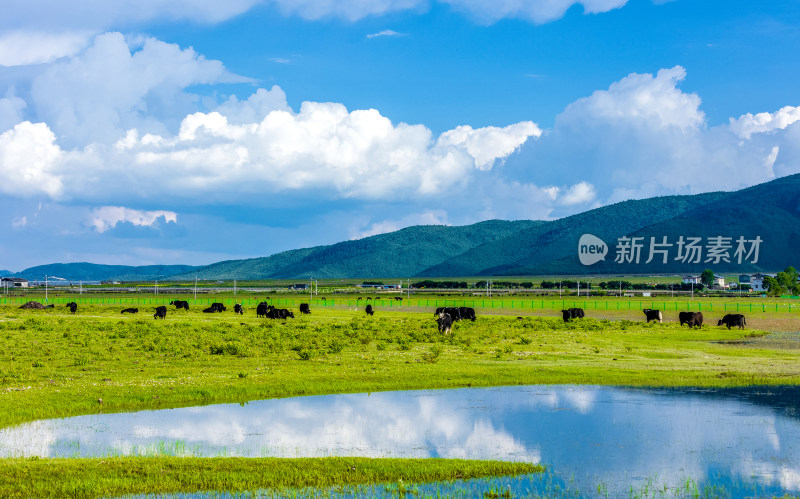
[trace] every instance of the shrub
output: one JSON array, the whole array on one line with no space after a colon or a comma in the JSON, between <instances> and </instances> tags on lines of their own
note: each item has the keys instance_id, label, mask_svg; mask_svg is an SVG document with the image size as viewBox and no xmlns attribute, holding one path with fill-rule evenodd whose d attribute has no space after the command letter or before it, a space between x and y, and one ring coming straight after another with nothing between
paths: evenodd
<instances>
[{"instance_id":1,"label":"shrub","mask_svg":"<svg viewBox=\"0 0 800 499\"><path fill-rule=\"evenodd\" d=\"M434 344L429 350L429 351L422 354L422 359L426 362L430 363L434 363L438 362L440 356L443 351L443 347L438 344Z\"/></svg>"},{"instance_id":2,"label":"shrub","mask_svg":"<svg viewBox=\"0 0 800 499\"><path fill-rule=\"evenodd\" d=\"M329 343L328 348L328 352L332 354L337 354L341 352L344 348L345 345L340 341L336 339L334 339Z\"/></svg>"}]
</instances>

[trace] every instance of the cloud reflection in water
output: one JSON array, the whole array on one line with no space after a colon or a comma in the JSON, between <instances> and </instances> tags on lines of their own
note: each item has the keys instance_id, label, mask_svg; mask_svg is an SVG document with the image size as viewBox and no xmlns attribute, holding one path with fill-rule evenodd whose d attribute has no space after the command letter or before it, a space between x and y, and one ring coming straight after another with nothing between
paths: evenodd
<instances>
[{"instance_id":1,"label":"cloud reflection in water","mask_svg":"<svg viewBox=\"0 0 800 499\"><path fill-rule=\"evenodd\" d=\"M88 456L148 454L308 457L312 456L431 457L517 460L544 463L561 476L571 476L584 491L601 483L629 486L657 476L662 483L679 483L688 477L703 481L714 472L738 479L776 486L787 492L800 492L800 421L769 405L757 405L741 399L670 390L639 390L604 387L534 386L337 395L256 401L242 406L235 404L121 414L100 415L36 422L0 431L0 456Z\"/></svg>"}]
</instances>

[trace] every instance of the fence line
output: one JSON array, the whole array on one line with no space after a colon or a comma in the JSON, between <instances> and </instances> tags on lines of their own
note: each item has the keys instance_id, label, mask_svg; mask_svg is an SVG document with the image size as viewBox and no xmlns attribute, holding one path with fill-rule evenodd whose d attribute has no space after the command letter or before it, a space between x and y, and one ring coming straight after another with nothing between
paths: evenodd
<instances>
[{"instance_id":1,"label":"fence line","mask_svg":"<svg viewBox=\"0 0 800 499\"><path fill-rule=\"evenodd\" d=\"M757 303L685 301L645 300L601 300L583 299L519 300L497 299L376 299L372 300L356 299L267 299L200 298L187 300L191 306L201 307L209 306L213 303L222 303L227 306L239 303L246 307L256 307L262 300L277 307L298 307L300 303L308 303L313 307L327 308L334 307L364 307L371 303L373 307L407 309L411 308L432 309L443 307L469 307L486 310L497 309L524 310L559 310L578 307L588 310L641 310L647 308L669 311L748 312L800 312L800 306L788 303ZM80 305L133 306L167 306L175 298L112 298L54 297L47 300L47 304L63 305L72 301ZM22 304L31 300L21 297L0 297L0 304Z\"/></svg>"}]
</instances>

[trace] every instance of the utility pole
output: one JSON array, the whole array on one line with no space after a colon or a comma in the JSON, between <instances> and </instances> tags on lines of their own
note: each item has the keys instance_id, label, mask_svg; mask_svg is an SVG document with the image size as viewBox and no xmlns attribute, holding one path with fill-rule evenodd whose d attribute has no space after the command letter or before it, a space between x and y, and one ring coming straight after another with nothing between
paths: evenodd
<instances>
[{"instance_id":1,"label":"utility pole","mask_svg":"<svg viewBox=\"0 0 800 499\"><path fill-rule=\"evenodd\" d=\"M195 278L194 295L194 304L196 304L197 285L197 275Z\"/></svg>"},{"instance_id":2,"label":"utility pole","mask_svg":"<svg viewBox=\"0 0 800 499\"><path fill-rule=\"evenodd\" d=\"M234 298L236 295L236 281L234 278L234 283L233 290Z\"/></svg>"}]
</instances>

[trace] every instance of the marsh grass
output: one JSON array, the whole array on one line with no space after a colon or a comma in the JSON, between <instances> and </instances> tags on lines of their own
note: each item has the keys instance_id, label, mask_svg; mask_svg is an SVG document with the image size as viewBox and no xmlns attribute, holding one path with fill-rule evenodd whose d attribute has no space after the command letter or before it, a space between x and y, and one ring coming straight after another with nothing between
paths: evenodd
<instances>
[{"instance_id":1,"label":"marsh grass","mask_svg":"<svg viewBox=\"0 0 800 499\"><path fill-rule=\"evenodd\" d=\"M263 489L324 488L372 484L437 482L499 475L503 476L542 472L544 468L531 464L492 461L389 459L347 458L308 458L288 459L266 458L184 458L159 457L155 458L51 459L0 459L0 497L106 497L147 493L160 494L180 492L225 491L234 493L255 492Z\"/></svg>"}]
</instances>

